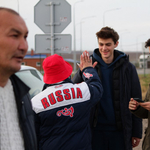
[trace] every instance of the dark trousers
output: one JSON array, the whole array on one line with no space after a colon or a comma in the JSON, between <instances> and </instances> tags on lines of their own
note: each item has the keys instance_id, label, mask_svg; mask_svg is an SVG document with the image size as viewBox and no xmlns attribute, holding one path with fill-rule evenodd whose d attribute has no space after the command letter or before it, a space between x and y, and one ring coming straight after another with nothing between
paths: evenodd
<instances>
[{"instance_id":1,"label":"dark trousers","mask_svg":"<svg viewBox=\"0 0 150 150\"><path fill-rule=\"evenodd\" d=\"M125 148L123 133L122 131L105 131L95 130L93 131L92 144L92 150L124 150Z\"/></svg>"}]
</instances>

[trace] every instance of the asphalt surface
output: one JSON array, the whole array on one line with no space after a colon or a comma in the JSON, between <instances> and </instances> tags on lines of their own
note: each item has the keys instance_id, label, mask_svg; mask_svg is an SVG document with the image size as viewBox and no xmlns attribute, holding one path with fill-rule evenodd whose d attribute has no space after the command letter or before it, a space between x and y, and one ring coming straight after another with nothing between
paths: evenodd
<instances>
[{"instance_id":1,"label":"asphalt surface","mask_svg":"<svg viewBox=\"0 0 150 150\"><path fill-rule=\"evenodd\" d=\"M136 69L139 75L140 74L150 74L150 68L146 69Z\"/></svg>"},{"instance_id":2,"label":"asphalt surface","mask_svg":"<svg viewBox=\"0 0 150 150\"><path fill-rule=\"evenodd\" d=\"M143 136L138 146L132 149L135 150L142 150L142 145L143 139L145 135L144 136L145 129L147 126L147 119L143 119Z\"/></svg>"},{"instance_id":3,"label":"asphalt surface","mask_svg":"<svg viewBox=\"0 0 150 150\"><path fill-rule=\"evenodd\" d=\"M147 126L147 119L143 119L143 136L141 140L139 145L136 147L132 149L135 150L142 150L142 145L143 139L145 135L144 136L145 129ZM137 69L138 74L150 74L150 69Z\"/></svg>"}]
</instances>

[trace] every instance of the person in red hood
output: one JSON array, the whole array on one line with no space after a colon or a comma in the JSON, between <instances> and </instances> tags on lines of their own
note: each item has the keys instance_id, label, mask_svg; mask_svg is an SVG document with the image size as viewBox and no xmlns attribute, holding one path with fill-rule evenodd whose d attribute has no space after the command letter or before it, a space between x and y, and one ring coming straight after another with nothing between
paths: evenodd
<instances>
[{"instance_id":1,"label":"person in red hood","mask_svg":"<svg viewBox=\"0 0 150 150\"><path fill-rule=\"evenodd\" d=\"M39 150L91 150L92 150L91 145L91 133L89 121L91 108L99 101L102 95L103 91L102 85L97 73L93 67L97 64L92 65L92 61L89 57L89 53L84 51L80 58L80 63L79 67L83 71L81 72L84 82L77 84L73 84L70 78L72 71L72 66L68 63L60 56L56 54L52 55L48 57L43 61L44 77L45 87L43 91L31 99L32 103L33 109L35 113L35 118L36 130L39 146L38 144Z\"/></svg>"}]
</instances>

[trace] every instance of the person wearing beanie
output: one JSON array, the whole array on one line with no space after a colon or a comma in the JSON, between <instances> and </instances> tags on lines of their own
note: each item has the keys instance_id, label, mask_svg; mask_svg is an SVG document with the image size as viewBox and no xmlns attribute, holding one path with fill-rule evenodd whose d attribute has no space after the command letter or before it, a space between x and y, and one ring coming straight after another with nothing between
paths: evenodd
<instances>
[{"instance_id":1,"label":"person wearing beanie","mask_svg":"<svg viewBox=\"0 0 150 150\"><path fill-rule=\"evenodd\" d=\"M40 93L31 99L33 109L35 113L35 121L36 131L38 142L38 149L41 150L92 150L91 145L91 133L89 121L90 117L90 111L93 106L100 101L103 91L102 85L97 73L94 68L98 62L92 65L92 61L89 57L89 54L86 50L80 57L80 62L79 67L82 71L82 75L84 82L77 84L73 84L70 78L72 71L72 66L68 63L60 56L56 54L50 56L43 60L44 77L43 78L45 83L44 90Z\"/></svg>"}]
</instances>

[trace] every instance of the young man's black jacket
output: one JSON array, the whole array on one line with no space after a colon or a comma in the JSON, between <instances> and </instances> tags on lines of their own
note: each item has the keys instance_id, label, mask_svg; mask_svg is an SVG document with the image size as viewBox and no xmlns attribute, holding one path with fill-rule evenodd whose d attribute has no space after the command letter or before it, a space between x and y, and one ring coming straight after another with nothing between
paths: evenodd
<instances>
[{"instance_id":1,"label":"young man's black jacket","mask_svg":"<svg viewBox=\"0 0 150 150\"><path fill-rule=\"evenodd\" d=\"M29 96L28 91L31 89L25 85L16 75L12 75L10 78L10 79L12 83L15 96L19 117L20 126L23 134L23 137L25 146L25 150L37 150L37 143L35 129L34 120L34 116L31 104L30 95Z\"/></svg>"},{"instance_id":2,"label":"young man's black jacket","mask_svg":"<svg viewBox=\"0 0 150 150\"><path fill-rule=\"evenodd\" d=\"M141 98L141 89L140 85L139 80L135 66L129 62L129 59L127 55L124 55L126 56L121 58L114 64L113 73L112 89L113 93L113 102L115 114L116 125L118 130L123 130L124 136L124 141L126 146L125 150L130 150L132 149L131 138L134 137L141 138L142 136L142 120L133 115L129 110L128 106L129 104L130 98L134 98L136 97ZM96 127L98 119L98 112L99 104L98 104L92 109L94 110L90 113L92 114L92 118L90 121L92 128ZM78 83L82 82L82 77L80 73L80 70L78 70L73 79L73 83ZM100 64L99 61L95 68L97 70L99 77L100 77L102 81L101 75ZM118 56L122 54L122 52L115 50L114 51L114 59L118 57ZM93 52L95 53L100 57L99 49L97 49ZM92 58L93 62L97 61L92 54Z\"/></svg>"}]
</instances>

